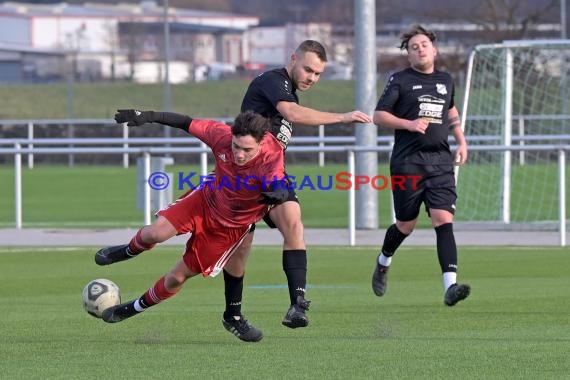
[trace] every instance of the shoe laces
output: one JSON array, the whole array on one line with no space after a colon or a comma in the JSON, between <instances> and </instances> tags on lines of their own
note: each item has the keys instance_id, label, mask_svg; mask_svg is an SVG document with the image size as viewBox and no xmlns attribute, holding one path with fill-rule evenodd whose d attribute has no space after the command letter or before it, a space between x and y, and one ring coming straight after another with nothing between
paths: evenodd
<instances>
[{"instance_id":1,"label":"shoe laces","mask_svg":"<svg viewBox=\"0 0 570 380\"><path fill-rule=\"evenodd\" d=\"M230 324L232 324L240 334L244 334L248 332L250 330L251 326L247 320L245 319L243 315L238 315L240 316L233 316L231 320L230 319Z\"/></svg>"},{"instance_id":2,"label":"shoe laces","mask_svg":"<svg viewBox=\"0 0 570 380\"><path fill-rule=\"evenodd\" d=\"M302 296L298 296L296 302L296 304L297 308L303 311L308 311L310 306L311 301L305 300Z\"/></svg>"}]
</instances>

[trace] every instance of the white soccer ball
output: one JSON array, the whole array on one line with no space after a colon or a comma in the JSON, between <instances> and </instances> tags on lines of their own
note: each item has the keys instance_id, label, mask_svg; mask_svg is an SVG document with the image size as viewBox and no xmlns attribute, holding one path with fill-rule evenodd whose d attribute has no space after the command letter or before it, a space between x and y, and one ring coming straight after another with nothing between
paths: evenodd
<instances>
[{"instance_id":1,"label":"white soccer ball","mask_svg":"<svg viewBox=\"0 0 570 380\"><path fill-rule=\"evenodd\" d=\"M96 279L89 282L84 288L82 297L84 309L91 315L97 318L101 318L103 310L121 303L120 288L113 281L106 279Z\"/></svg>"}]
</instances>

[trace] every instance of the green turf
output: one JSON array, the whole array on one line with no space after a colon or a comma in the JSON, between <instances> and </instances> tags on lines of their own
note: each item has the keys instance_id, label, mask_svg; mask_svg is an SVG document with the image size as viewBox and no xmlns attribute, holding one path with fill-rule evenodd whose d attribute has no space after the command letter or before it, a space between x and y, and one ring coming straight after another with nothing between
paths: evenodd
<instances>
[{"instance_id":1,"label":"green turf","mask_svg":"<svg viewBox=\"0 0 570 380\"><path fill-rule=\"evenodd\" d=\"M567 272L570 262L568 249L464 248L460 252L461 278L473 286L472 297L452 308L443 306L441 277L433 248L402 248L393 261L388 292L384 298L376 298L369 287L375 252L372 248L314 247L310 251L308 297L312 301L309 328L290 330L280 324L288 304L279 248L256 247L250 260L246 278L244 312L253 323L264 331L265 338L259 343L242 343L223 329L220 320L223 304L223 279L192 278L177 296L137 317L115 325L108 325L86 314L81 307L81 290L89 280L102 277L112 279L121 287L124 300L137 297L179 259L179 248L159 247L135 260L109 267L97 267L93 262L94 248L0 248L0 353L1 379L114 379L166 378L175 379L201 378L286 379L439 379L566 379L570 369L567 358L569 343L570 289Z\"/></svg>"},{"instance_id":2,"label":"green turf","mask_svg":"<svg viewBox=\"0 0 570 380\"><path fill-rule=\"evenodd\" d=\"M136 84L120 82L116 83L76 83L72 91L72 102L67 101L70 93L67 84L7 85L0 86L0 98L3 102L0 112L0 119L47 119L72 117L77 118L112 118L117 108L132 108L160 110L164 108L164 88L162 84ZM196 117L234 117L239 111L241 100L248 86L248 80L242 79L172 85L172 111L190 114ZM355 108L355 81L339 81L323 80L309 92L300 94L300 101L303 105L325 111L347 112ZM377 92L381 91L383 84L379 81Z\"/></svg>"}]
</instances>

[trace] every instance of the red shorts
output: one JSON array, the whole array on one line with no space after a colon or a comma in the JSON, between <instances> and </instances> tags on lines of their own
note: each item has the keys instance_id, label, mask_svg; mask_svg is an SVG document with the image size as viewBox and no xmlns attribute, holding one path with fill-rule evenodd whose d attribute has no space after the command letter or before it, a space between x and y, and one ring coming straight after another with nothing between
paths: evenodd
<instances>
[{"instance_id":1,"label":"red shorts","mask_svg":"<svg viewBox=\"0 0 570 380\"><path fill-rule=\"evenodd\" d=\"M180 198L165 209L160 210L157 214L166 218L177 230L179 234L193 233L187 242L183 259L188 268L195 273L201 273L205 276L215 276L221 271L237 247L249 231L250 225L237 228L225 227L213 219L201 191L195 191L190 194Z\"/></svg>"}]
</instances>

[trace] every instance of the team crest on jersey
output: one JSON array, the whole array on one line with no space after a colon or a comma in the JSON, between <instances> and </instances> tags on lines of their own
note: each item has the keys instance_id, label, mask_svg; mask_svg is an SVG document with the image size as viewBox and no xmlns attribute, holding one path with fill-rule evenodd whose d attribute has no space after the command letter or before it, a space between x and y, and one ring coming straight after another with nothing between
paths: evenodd
<instances>
[{"instance_id":1,"label":"team crest on jersey","mask_svg":"<svg viewBox=\"0 0 570 380\"><path fill-rule=\"evenodd\" d=\"M226 155L224 153L220 153L219 155L218 153L218 157L224 162L226 162Z\"/></svg>"},{"instance_id":2,"label":"team crest on jersey","mask_svg":"<svg viewBox=\"0 0 570 380\"><path fill-rule=\"evenodd\" d=\"M446 95L447 93L447 89L445 84L436 83L436 90L439 94Z\"/></svg>"}]
</instances>

